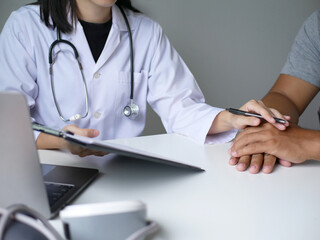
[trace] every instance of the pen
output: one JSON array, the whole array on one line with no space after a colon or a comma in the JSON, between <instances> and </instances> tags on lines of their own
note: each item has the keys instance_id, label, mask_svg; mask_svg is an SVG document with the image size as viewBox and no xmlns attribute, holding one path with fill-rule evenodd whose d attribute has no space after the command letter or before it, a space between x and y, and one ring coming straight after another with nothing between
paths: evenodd
<instances>
[{"instance_id":1,"label":"pen","mask_svg":"<svg viewBox=\"0 0 320 240\"><path fill-rule=\"evenodd\" d=\"M258 117L256 118L265 119L259 114L257 114L244 111L237 109L231 108L227 108L226 110L233 114L247 116ZM274 117L274 119L275 119L277 123L281 123L284 124L288 122L286 120Z\"/></svg>"},{"instance_id":2,"label":"pen","mask_svg":"<svg viewBox=\"0 0 320 240\"><path fill-rule=\"evenodd\" d=\"M34 130L45 133L55 136L60 137L64 137L65 139L66 134L74 135L74 133L70 131L67 130L67 131L58 130L50 128L36 122L33 122L32 125L33 130Z\"/></svg>"}]
</instances>

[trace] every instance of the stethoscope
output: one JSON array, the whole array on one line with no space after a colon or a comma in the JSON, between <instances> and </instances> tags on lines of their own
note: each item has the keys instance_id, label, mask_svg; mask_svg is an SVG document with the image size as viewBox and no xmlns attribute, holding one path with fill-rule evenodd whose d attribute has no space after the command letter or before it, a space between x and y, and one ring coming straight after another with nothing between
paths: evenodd
<instances>
[{"instance_id":1,"label":"stethoscope","mask_svg":"<svg viewBox=\"0 0 320 240\"><path fill-rule=\"evenodd\" d=\"M83 68L81 63L79 59L79 55L77 50L75 46L70 42L66 40L61 39L60 29L57 29L57 39L51 45L49 49L49 71L51 86L52 93L54 100L55 105L59 115L61 119L65 122L74 121L83 118L87 117L89 110L89 105L87 85L85 79L83 72ZM74 115L69 118L65 118L62 113L55 95L53 76L53 66L55 62L52 56L53 49L58 43L63 43L69 45L73 49L74 55L78 63L81 74L85 92L86 104L86 108L84 116L78 113ZM134 87L134 73L133 71L134 67L133 44L131 29L128 20L124 11L120 6L119 8L124 18L128 31L129 35L130 53L130 60L131 82L130 103L125 106L123 110L123 114L128 118L133 119L137 117L139 113L139 108L137 104L133 101Z\"/></svg>"}]
</instances>

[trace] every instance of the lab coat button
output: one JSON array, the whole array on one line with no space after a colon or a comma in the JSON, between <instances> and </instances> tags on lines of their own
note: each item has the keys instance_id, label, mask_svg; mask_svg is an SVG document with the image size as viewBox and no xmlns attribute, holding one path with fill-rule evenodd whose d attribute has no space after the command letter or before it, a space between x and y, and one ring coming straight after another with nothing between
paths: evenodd
<instances>
[{"instance_id":1,"label":"lab coat button","mask_svg":"<svg viewBox=\"0 0 320 240\"><path fill-rule=\"evenodd\" d=\"M99 77L100 79L101 74L98 72L97 71L94 75L94 78L98 79Z\"/></svg>"},{"instance_id":2,"label":"lab coat button","mask_svg":"<svg viewBox=\"0 0 320 240\"><path fill-rule=\"evenodd\" d=\"M101 113L99 112L95 112L94 114L94 118L99 119L101 117Z\"/></svg>"}]
</instances>

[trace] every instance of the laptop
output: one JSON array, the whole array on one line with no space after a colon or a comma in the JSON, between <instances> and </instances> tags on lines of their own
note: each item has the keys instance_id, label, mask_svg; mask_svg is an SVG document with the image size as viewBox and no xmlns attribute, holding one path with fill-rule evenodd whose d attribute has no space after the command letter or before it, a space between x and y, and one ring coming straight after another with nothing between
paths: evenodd
<instances>
[{"instance_id":1,"label":"laptop","mask_svg":"<svg viewBox=\"0 0 320 240\"><path fill-rule=\"evenodd\" d=\"M61 208L71 201L87 186L98 176L99 171L95 169L48 165L40 164L39 158L33 134L29 110L24 96L20 93L8 92L0 92L0 193L0 207L6 207L13 204L24 204L40 213L47 218L51 218L55 216Z\"/></svg>"}]
</instances>

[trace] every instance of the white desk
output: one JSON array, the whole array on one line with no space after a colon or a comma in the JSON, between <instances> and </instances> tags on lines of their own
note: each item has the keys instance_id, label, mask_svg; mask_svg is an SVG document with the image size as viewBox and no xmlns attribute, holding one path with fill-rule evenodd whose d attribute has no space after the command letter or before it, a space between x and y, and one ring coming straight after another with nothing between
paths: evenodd
<instances>
[{"instance_id":1,"label":"white desk","mask_svg":"<svg viewBox=\"0 0 320 240\"><path fill-rule=\"evenodd\" d=\"M46 163L65 165L99 168L102 174L75 200L73 204L91 203L99 202L138 199L146 203L148 208L148 218L160 223L161 229L152 239L187 240L226 240L233 239L260 240L271 240L279 239L302 240L300 239L320 240L320 164L313 161L288 168L277 166L274 172L268 175L260 173L254 176L248 172L239 172L233 167L228 164L229 156L227 152L230 144L218 145L214 146L210 145L201 146L190 141L186 147L194 151L193 157L194 161L198 160L196 156L203 158L206 164L206 172L197 172L187 169L140 160L118 157L112 155L102 158L80 158L58 151L39 151L41 162ZM54 220L53 224L61 231L59 220ZM174 143L168 141L168 145L174 149ZM160 135L155 138L166 138L166 135ZM178 153L183 157L183 151Z\"/></svg>"}]
</instances>

